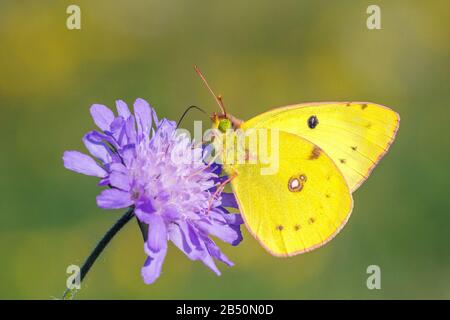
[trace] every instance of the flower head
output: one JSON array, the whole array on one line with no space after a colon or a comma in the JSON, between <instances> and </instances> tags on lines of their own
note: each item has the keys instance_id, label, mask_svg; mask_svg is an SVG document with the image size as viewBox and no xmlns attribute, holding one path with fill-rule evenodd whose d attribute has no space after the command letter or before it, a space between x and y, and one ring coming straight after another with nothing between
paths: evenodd
<instances>
[{"instance_id":1,"label":"flower head","mask_svg":"<svg viewBox=\"0 0 450 320\"><path fill-rule=\"evenodd\" d=\"M90 109L94 121L100 130L88 132L83 138L84 144L93 157L76 151L65 151L63 158L65 167L76 172L100 178L99 185L108 187L97 196L97 204L100 208L111 209L134 207L134 212L140 223L148 227L144 248L147 258L141 271L145 284L153 283L159 276L167 250L168 240L172 242L192 260L200 260L220 276L220 272L214 262L214 258L230 266L232 262L225 256L210 237L212 235L235 246L243 239L239 228L243 221L239 214L229 213L225 207L237 207L233 194L220 193L218 197L214 196L219 184L228 177L221 175L221 166L206 164L203 157L203 148L194 144L187 135L177 134L175 122L166 119L158 120L154 110L144 99L137 99L134 104L134 116L129 110L126 104L120 100L116 102L118 117L106 106L95 104ZM191 161L176 161L180 155L189 155Z\"/></svg>"}]
</instances>

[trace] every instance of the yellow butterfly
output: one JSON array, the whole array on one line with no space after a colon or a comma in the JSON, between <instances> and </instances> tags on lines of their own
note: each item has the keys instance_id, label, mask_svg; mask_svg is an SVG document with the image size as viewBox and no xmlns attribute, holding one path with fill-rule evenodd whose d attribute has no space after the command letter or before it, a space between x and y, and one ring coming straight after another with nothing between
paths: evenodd
<instances>
[{"instance_id":1,"label":"yellow butterfly","mask_svg":"<svg viewBox=\"0 0 450 320\"><path fill-rule=\"evenodd\" d=\"M226 113L220 96L214 95L222 110L222 114L212 116L214 127L219 129L225 136L226 129L239 130L257 130L262 129L277 130L278 141L277 150L269 144L268 149L269 154L276 152L278 156L277 171L273 174L261 174L262 163L237 163L224 161L223 168L231 178L231 185L246 225L250 232L268 252L275 256L286 257L310 251L327 243L341 230L348 220L353 207L352 193L366 180L376 165L388 150L394 139L399 127L400 115L386 107L368 102L328 102L300 104L276 108L244 122ZM249 160L248 142L244 146L245 160ZM212 92L201 73L196 68L197 72Z\"/></svg>"}]
</instances>

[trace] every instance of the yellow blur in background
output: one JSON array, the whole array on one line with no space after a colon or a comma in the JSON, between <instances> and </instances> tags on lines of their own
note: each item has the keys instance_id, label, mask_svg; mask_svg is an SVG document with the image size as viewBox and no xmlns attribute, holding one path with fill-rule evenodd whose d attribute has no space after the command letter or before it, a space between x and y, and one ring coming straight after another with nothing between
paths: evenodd
<instances>
[{"instance_id":1,"label":"yellow blur in background","mask_svg":"<svg viewBox=\"0 0 450 320\"><path fill-rule=\"evenodd\" d=\"M122 212L97 209L94 198L99 192L96 179L76 174L63 168L61 157L64 149L84 150L80 137L94 126L89 114L90 104L101 103L113 107L115 99L123 99L130 104L138 97L146 98L161 116L176 120L189 105L196 104L209 112L218 111L214 101L193 71L192 64L198 64L214 88L222 95L230 113L245 119L277 106L310 101L370 101L389 106L402 115L401 127L394 145L367 182L354 194L355 207L350 221L340 234L326 246L313 252L286 259L271 257L244 229L244 240L237 248L218 243L236 265L231 268L221 265L222 277L217 277L200 262L192 262L171 245L160 277L154 285L146 286L139 275L145 256L138 225L133 220L115 238L88 275L77 298L160 299L261 299L450 298L450 256L448 247L450 226L449 173L450 144L449 138L450 4L446 1L380 1L382 30L369 30L366 26L368 1L272 1L264 0L242 1L129 1L109 0L87 1L5 1L0 3L0 195L0 298L41 299L60 297L65 288L67 265L81 264L95 244ZM81 7L81 30L68 30L66 9L71 3ZM368 290L366 268L377 264L381 269L381 290ZM191 129L193 120L203 120L205 128L209 126L208 118L193 111L183 124Z\"/></svg>"}]
</instances>

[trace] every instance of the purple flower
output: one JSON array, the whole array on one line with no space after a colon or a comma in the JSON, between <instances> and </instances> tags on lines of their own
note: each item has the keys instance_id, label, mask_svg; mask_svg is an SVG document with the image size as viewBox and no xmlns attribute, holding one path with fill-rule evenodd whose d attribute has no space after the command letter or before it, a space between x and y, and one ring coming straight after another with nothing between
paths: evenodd
<instances>
[{"instance_id":1,"label":"purple flower","mask_svg":"<svg viewBox=\"0 0 450 320\"><path fill-rule=\"evenodd\" d=\"M63 158L65 167L76 172L100 178L99 186L109 186L97 196L97 206L106 209L117 209L133 206L135 215L141 222L149 227L144 248L147 258L141 271L145 283L151 284L159 277L166 253L169 239L192 260L200 260L220 276L220 272L214 263L214 258L230 266L234 265L221 251L210 237L212 235L232 245L237 245L243 239L239 228L243 221L239 214L229 213L224 207L237 207L233 194L221 193L213 196L219 184L227 178L221 175L221 167L217 164L207 165L204 160L203 148L194 144L187 135L177 134L175 123L166 119L158 120L154 110L144 99L137 99L134 104L134 116L129 110L126 104L120 100L116 102L118 117L106 106L95 104L90 109L93 120L100 130L88 132L82 139L92 157L77 151L65 151Z\"/></svg>"}]
</instances>

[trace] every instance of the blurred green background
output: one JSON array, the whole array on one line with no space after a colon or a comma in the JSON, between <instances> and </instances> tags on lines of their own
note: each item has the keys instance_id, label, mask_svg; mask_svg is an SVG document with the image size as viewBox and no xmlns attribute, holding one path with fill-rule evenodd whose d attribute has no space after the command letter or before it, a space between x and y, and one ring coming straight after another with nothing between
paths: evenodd
<instances>
[{"instance_id":1,"label":"blurred green background","mask_svg":"<svg viewBox=\"0 0 450 320\"><path fill-rule=\"evenodd\" d=\"M65 149L84 150L81 141L82 134L94 127L88 111L90 104L100 103L112 106L118 97L132 103L138 96L149 100L161 116L177 119L188 105L195 104L211 112L218 108L193 71L192 64L198 64L214 88L222 94L230 112L245 119L274 107L298 102L338 100L371 101L390 106L401 115L402 121L396 142L369 180L354 194L355 208L348 224L334 240L320 250L288 259L275 258L266 253L245 230L245 240L236 248L219 244L236 265L232 268L221 265L223 276L217 277L199 262L192 262L171 245L160 279L154 285L146 286L139 275L145 256L138 227L133 221L116 237L90 272L77 298L163 299L210 298L301 299L305 298L348 299L450 298L450 241L449 160L450 5L448 1L375 1L381 8L382 30L368 30L366 8L374 1L237 1L111 1L9 1L2 0L0 6L0 183L1 187L0 218L0 298L41 299L60 297L65 287L67 265L81 264L96 242L121 213L101 210L95 206L96 179L76 174L63 168L61 157ZM81 7L82 29L70 31L66 28L66 7L74 3ZM373 264L381 266L382 290L368 290L366 268ZM208 119L199 113L192 112L185 123L188 128L195 118L208 125Z\"/></svg>"}]
</instances>

